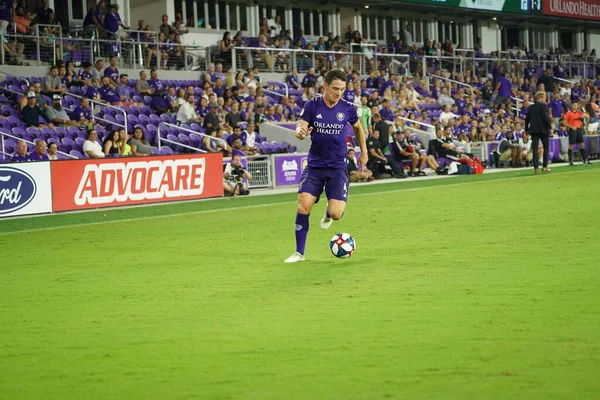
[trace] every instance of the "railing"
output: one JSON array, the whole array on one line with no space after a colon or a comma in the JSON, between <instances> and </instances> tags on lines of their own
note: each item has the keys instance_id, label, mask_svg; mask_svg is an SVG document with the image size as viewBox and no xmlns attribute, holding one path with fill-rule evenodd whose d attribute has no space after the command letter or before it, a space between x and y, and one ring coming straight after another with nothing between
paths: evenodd
<instances>
[{"instance_id":1,"label":"railing","mask_svg":"<svg viewBox=\"0 0 600 400\"><path fill-rule=\"evenodd\" d=\"M24 81L27 85L29 88L30 84L29 80L25 78L20 76L14 75L1 71L0 70L0 75L5 76L6 76L20 80Z\"/></svg>"},{"instance_id":2,"label":"railing","mask_svg":"<svg viewBox=\"0 0 600 400\"><path fill-rule=\"evenodd\" d=\"M157 139L158 149L160 150L162 146L162 141L169 143L191 150L197 151L203 153L207 153L207 151L202 149L191 146L165 138L161 138L161 127L165 126L168 127L180 130L198 135L202 137L207 137L211 139L225 144L227 142L225 140L218 138L199 132L192 130L192 129L169 123L165 122L160 122L157 128Z\"/></svg>"},{"instance_id":3,"label":"railing","mask_svg":"<svg viewBox=\"0 0 600 400\"><path fill-rule=\"evenodd\" d=\"M210 49L203 46L187 45L179 43L158 42L158 32L140 31L129 31L137 37L122 37L117 34L112 39L96 35L85 37L72 37L68 35L64 35L61 27L57 25L36 25L28 29L28 33L21 33L16 30L17 23L13 23L13 32L5 34L10 44L22 44L28 61L33 61L40 65L44 62L55 64L57 60L72 61L76 64L87 61L93 64L98 58L106 58L112 55L120 57L120 67L133 69L148 68L160 69L162 58L165 54L172 62L166 66L174 66L180 69L189 70L193 68L205 69L210 62ZM56 30L56 35L44 33L44 27ZM149 51L148 46L154 46ZM149 55L153 60L148 60Z\"/></svg>"},{"instance_id":4,"label":"railing","mask_svg":"<svg viewBox=\"0 0 600 400\"><path fill-rule=\"evenodd\" d=\"M36 143L7 133L3 132L0 131L1 140L1 144L2 154L7 155L11 155L7 153L6 154L5 143L5 136L16 140L17 142L22 141L32 145L36 145ZM79 159L77 157L67 153L62 152L57 150L57 153L69 158L75 159Z\"/></svg>"},{"instance_id":5,"label":"railing","mask_svg":"<svg viewBox=\"0 0 600 400\"><path fill-rule=\"evenodd\" d=\"M107 103L91 100L93 99L88 99L92 110L92 115L94 119L99 120L107 124L114 125L124 128L127 135L128 131L127 115L126 111L119 107ZM112 121L105 119L101 117L97 117L94 115L94 111L101 111L94 106L94 105L111 109L123 114L124 118L124 122L122 123L116 121ZM70 93L62 93L61 96L69 96L80 99L80 102L84 97L76 94Z\"/></svg>"},{"instance_id":6,"label":"railing","mask_svg":"<svg viewBox=\"0 0 600 400\"><path fill-rule=\"evenodd\" d=\"M473 87L470 85L466 83L455 80L445 77L433 74L428 75L430 76L437 79L444 80L448 81L452 83L457 83L455 84L465 86L472 90L473 92Z\"/></svg>"},{"instance_id":7,"label":"railing","mask_svg":"<svg viewBox=\"0 0 600 400\"><path fill-rule=\"evenodd\" d=\"M273 86L277 85L278 86L283 86L285 89L285 94L283 95L281 94L268 89L263 89L265 93L268 93L280 96L283 96L288 97L289 95L289 85L285 82L267 81L264 83L268 86L270 84Z\"/></svg>"}]
</instances>

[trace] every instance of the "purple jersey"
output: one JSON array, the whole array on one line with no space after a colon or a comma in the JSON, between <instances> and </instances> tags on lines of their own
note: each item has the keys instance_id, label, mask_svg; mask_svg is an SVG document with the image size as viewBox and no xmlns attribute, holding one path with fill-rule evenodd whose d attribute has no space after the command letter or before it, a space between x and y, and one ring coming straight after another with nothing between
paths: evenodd
<instances>
[{"instance_id":1,"label":"purple jersey","mask_svg":"<svg viewBox=\"0 0 600 400\"><path fill-rule=\"evenodd\" d=\"M549 109L550 107L552 117L555 118L560 118L563 112L563 103L561 99L552 99L549 104Z\"/></svg>"},{"instance_id":2,"label":"purple jersey","mask_svg":"<svg viewBox=\"0 0 600 400\"><path fill-rule=\"evenodd\" d=\"M33 152L29 157L29 161L49 161L49 158L47 154L43 154L41 157L37 152Z\"/></svg>"},{"instance_id":3,"label":"purple jersey","mask_svg":"<svg viewBox=\"0 0 600 400\"><path fill-rule=\"evenodd\" d=\"M355 92L352 90L350 90L346 89L343 95L344 100L345 100L352 103L353 101L354 103L355 96Z\"/></svg>"},{"instance_id":4,"label":"purple jersey","mask_svg":"<svg viewBox=\"0 0 600 400\"><path fill-rule=\"evenodd\" d=\"M358 120L357 114L354 105L343 100L338 101L336 105L332 107L327 106L323 98L319 97L307 102L300 114L300 118L308 123L308 126L313 128L311 134L312 143L309 151L308 164L311 167L322 168L346 168L346 157L347 153L346 136L346 124L354 125Z\"/></svg>"},{"instance_id":5,"label":"purple jersey","mask_svg":"<svg viewBox=\"0 0 600 400\"><path fill-rule=\"evenodd\" d=\"M112 81L118 82L119 78L119 72L117 68L107 67L104 72L104 76L108 76Z\"/></svg>"}]
</instances>

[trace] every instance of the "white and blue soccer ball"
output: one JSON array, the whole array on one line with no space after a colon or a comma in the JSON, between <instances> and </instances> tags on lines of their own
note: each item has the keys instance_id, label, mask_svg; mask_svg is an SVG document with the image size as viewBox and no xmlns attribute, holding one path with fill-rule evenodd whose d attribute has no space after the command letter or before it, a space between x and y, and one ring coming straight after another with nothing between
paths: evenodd
<instances>
[{"instance_id":1,"label":"white and blue soccer ball","mask_svg":"<svg viewBox=\"0 0 600 400\"><path fill-rule=\"evenodd\" d=\"M330 242L330 249L333 255L338 258L347 258L351 256L355 251L356 247L356 241L350 234L346 233L338 233L334 235Z\"/></svg>"}]
</instances>

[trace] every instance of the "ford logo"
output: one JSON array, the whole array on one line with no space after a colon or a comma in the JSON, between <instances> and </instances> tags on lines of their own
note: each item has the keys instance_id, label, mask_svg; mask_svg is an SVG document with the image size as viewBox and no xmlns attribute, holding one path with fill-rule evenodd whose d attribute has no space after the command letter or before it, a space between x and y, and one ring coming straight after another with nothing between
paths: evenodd
<instances>
[{"instance_id":1,"label":"ford logo","mask_svg":"<svg viewBox=\"0 0 600 400\"><path fill-rule=\"evenodd\" d=\"M37 190L37 186L33 178L27 173L21 170L11 167L0 167L0 215L14 212L23 208L29 204L35 197Z\"/></svg>"}]
</instances>

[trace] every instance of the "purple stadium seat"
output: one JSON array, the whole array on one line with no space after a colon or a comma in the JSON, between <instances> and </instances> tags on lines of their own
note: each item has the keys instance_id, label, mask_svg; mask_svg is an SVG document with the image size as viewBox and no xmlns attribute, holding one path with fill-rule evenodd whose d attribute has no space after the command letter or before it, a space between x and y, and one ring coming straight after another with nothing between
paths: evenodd
<instances>
[{"instance_id":1,"label":"purple stadium seat","mask_svg":"<svg viewBox=\"0 0 600 400\"><path fill-rule=\"evenodd\" d=\"M17 117L13 116L9 116L7 121L11 126L12 128L16 127L20 127L26 125Z\"/></svg>"},{"instance_id":2,"label":"purple stadium seat","mask_svg":"<svg viewBox=\"0 0 600 400\"><path fill-rule=\"evenodd\" d=\"M151 122L152 122L156 125L157 125L162 122L161 117L158 116L154 114L151 114L149 117Z\"/></svg>"},{"instance_id":3,"label":"purple stadium seat","mask_svg":"<svg viewBox=\"0 0 600 400\"><path fill-rule=\"evenodd\" d=\"M4 144L5 152L9 154L12 154L16 152L17 148L17 143L15 140L11 139L5 139Z\"/></svg>"},{"instance_id":4,"label":"purple stadium seat","mask_svg":"<svg viewBox=\"0 0 600 400\"><path fill-rule=\"evenodd\" d=\"M54 129L54 133L58 135L58 137L62 139L65 135L67 132L64 128L60 127L55 127Z\"/></svg>"},{"instance_id":5,"label":"purple stadium seat","mask_svg":"<svg viewBox=\"0 0 600 400\"><path fill-rule=\"evenodd\" d=\"M86 139L79 137L78 136L75 140L75 143L79 146L83 146L84 142L85 144Z\"/></svg>"},{"instance_id":6,"label":"purple stadium seat","mask_svg":"<svg viewBox=\"0 0 600 400\"><path fill-rule=\"evenodd\" d=\"M69 154L78 158L81 159L85 158L84 154L77 150L71 150L69 153Z\"/></svg>"},{"instance_id":7,"label":"purple stadium seat","mask_svg":"<svg viewBox=\"0 0 600 400\"><path fill-rule=\"evenodd\" d=\"M160 149L159 154L164 155L170 155L174 154L172 149L168 147L164 146Z\"/></svg>"},{"instance_id":8,"label":"purple stadium seat","mask_svg":"<svg viewBox=\"0 0 600 400\"><path fill-rule=\"evenodd\" d=\"M26 135L27 137L27 133L23 128L17 127L13 127L11 131L13 135L14 135L21 138L25 138Z\"/></svg>"}]
</instances>

